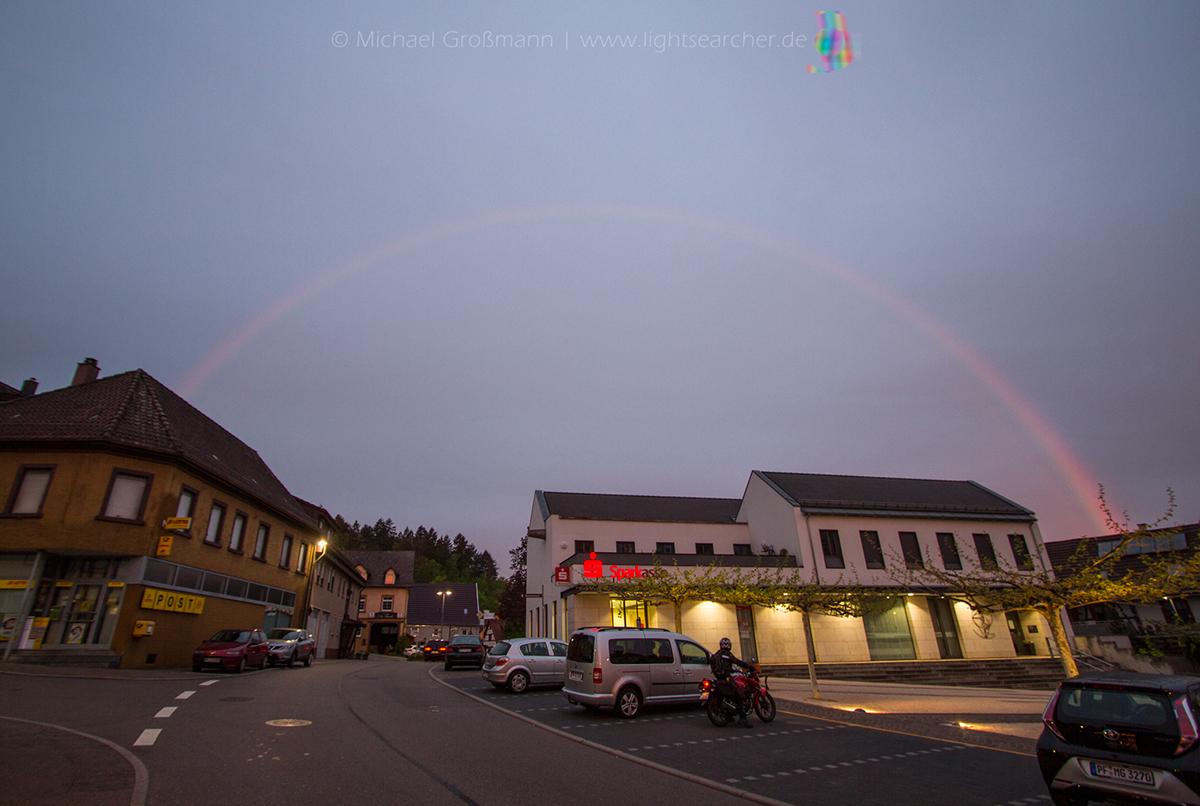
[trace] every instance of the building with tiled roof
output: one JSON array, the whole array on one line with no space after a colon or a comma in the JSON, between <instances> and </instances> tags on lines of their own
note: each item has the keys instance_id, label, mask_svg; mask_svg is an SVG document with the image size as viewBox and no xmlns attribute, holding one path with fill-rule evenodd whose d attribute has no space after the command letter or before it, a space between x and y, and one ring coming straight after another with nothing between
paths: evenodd
<instances>
[{"instance_id":1,"label":"building with tiled roof","mask_svg":"<svg viewBox=\"0 0 1200 806\"><path fill-rule=\"evenodd\" d=\"M347 551L342 552L362 579L362 590L358 602L357 620L361 623L356 635L356 650L366 652L389 652L407 632L409 604L409 591L413 584L415 553L410 550L386 551Z\"/></svg>"},{"instance_id":2,"label":"building with tiled roof","mask_svg":"<svg viewBox=\"0 0 1200 806\"><path fill-rule=\"evenodd\" d=\"M225 627L265 628L300 625L311 560L322 531L255 451L141 369L101 379L94 358L80 363L71 386L38 394L31 378L17 395L0 399L0 494L8 493L0 518L0 607L4 653L11 659L70 660L137 668L189 666L192 651L204 638Z\"/></svg>"},{"instance_id":3,"label":"building with tiled roof","mask_svg":"<svg viewBox=\"0 0 1200 806\"><path fill-rule=\"evenodd\" d=\"M409 595L409 633L420 642L433 638L447 639L458 634L479 634L482 621L479 606L477 583L418 583L413 585Z\"/></svg>"},{"instance_id":4,"label":"building with tiled roof","mask_svg":"<svg viewBox=\"0 0 1200 806\"><path fill-rule=\"evenodd\" d=\"M1048 565L1034 512L973 481L943 480L753 471L740 498L704 498L535 491L528 529L526 634L567 639L573 630L585 626L677 627L714 650L725 635L740 643L738 654L772 664L806 663L808 657L798 614L771 608L730 606L706 601L685 601L677 618L673 605L633 601L579 589L589 577L622 578L658 566L670 574L717 565L740 575L761 567L777 567L820 585L863 585L879 589L882 595L898 589L908 565L930 563L950 570L963 568L963 560L985 566L998 561L1017 568ZM888 610L853 619L813 615L812 622L818 660L831 663L1010 658L1050 654L1040 616L1024 612L983 625L966 607L939 596L894 596Z\"/></svg>"}]
</instances>

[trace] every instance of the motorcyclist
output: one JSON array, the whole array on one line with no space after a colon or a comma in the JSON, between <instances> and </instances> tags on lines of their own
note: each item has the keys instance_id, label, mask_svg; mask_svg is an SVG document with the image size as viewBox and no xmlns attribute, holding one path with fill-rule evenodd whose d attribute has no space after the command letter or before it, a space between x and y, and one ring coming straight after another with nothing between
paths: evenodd
<instances>
[{"instance_id":1,"label":"motorcyclist","mask_svg":"<svg viewBox=\"0 0 1200 806\"><path fill-rule=\"evenodd\" d=\"M710 667L714 676L717 689L735 704L739 718L738 726L746 728L753 728L746 713L745 700L740 688L732 681L732 671L735 666L748 670L753 670L754 666L739 659L732 654L732 641L726 637L720 640L718 652L712 654L709 659Z\"/></svg>"}]
</instances>

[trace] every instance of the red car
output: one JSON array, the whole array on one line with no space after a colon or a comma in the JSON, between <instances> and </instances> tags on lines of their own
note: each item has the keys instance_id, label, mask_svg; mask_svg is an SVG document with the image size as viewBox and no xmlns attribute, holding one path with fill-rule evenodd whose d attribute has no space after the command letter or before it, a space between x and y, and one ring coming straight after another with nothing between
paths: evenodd
<instances>
[{"instance_id":1,"label":"red car","mask_svg":"<svg viewBox=\"0 0 1200 806\"><path fill-rule=\"evenodd\" d=\"M206 669L231 669L239 673L251 664L261 669L267 665L269 645L266 634L262 630L254 629L228 629L220 631L199 646L193 656L193 672L200 672Z\"/></svg>"}]
</instances>

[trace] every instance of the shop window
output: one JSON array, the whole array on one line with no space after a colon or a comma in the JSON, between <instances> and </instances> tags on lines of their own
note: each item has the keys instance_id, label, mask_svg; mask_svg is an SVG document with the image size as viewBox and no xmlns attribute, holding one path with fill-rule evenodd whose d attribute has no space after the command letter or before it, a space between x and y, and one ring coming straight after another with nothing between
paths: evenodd
<instances>
[{"instance_id":1,"label":"shop window","mask_svg":"<svg viewBox=\"0 0 1200 806\"><path fill-rule=\"evenodd\" d=\"M280 559L279 566L286 569L291 567L291 554L293 542L293 536L285 533L281 545Z\"/></svg>"},{"instance_id":2,"label":"shop window","mask_svg":"<svg viewBox=\"0 0 1200 806\"><path fill-rule=\"evenodd\" d=\"M9 515L40 516L45 497L54 471L54 466L23 466L18 471L15 483L9 498L5 513Z\"/></svg>"},{"instance_id":3,"label":"shop window","mask_svg":"<svg viewBox=\"0 0 1200 806\"><path fill-rule=\"evenodd\" d=\"M973 538L975 545L981 569L986 570L996 570L999 568L993 544L989 534L973 534Z\"/></svg>"},{"instance_id":4,"label":"shop window","mask_svg":"<svg viewBox=\"0 0 1200 806\"><path fill-rule=\"evenodd\" d=\"M616 552L620 554L631 554L635 553L635 543L632 541L618 541L616 544Z\"/></svg>"},{"instance_id":5,"label":"shop window","mask_svg":"<svg viewBox=\"0 0 1200 806\"><path fill-rule=\"evenodd\" d=\"M120 521L141 524L153 475L114 469L99 519Z\"/></svg>"},{"instance_id":6,"label":"shop window","mask_svg":"<svg viewBox=\"0 0 1200 806\"><path fill-rule=\"evenodd\" d=\"M1008 536L1016 565L1019 570L1030 571L1034 568L1033 561L1024 535L1018 534L1012 534Z\"/></svg>"},{"instance_id":7,"label":"shop window","mask_svg":"<svg viewBox=\"0 0 1200 806\"><path fill-rule=\"evenodd\" d=\"M646 603L632 600L612 599L610 602L612 626L623 627L645 628L648 624L648 607Z\"/></svg>"},{"instance_id":8,"label":"shop window","mask_svg":"<svg viewBox=\"0 0 1200 806\"><path fill-rule=\"evenodd\" d=\"M831 530L821 529L819 533L826 567L832 569L840 569L845 568L845 564L838 530Z\"/></svg>"},{"instance_id":9,"label":"shop window","mask_svg":"<svg viewBox=\"0 0 1200 806\"><path fill-rule=\"evenodd\" d=\"M222 529L226 510L225 506L217 502L213 502L210 509L210 514L207 525L204 541L208 545L220 546L220 536Z\"/></svg>"},{"instance_id":10,"label":"shop window","mask_svg":"<svg viewBox=\"0 0 1200 806\"><path fill-rule=\"evenodd\" d=\"M923 558L918 538L916 532L900 532L899 536L902 552L906 565L909 570L920 569L924 568Z\"/></svg>"},{"instance_id":11,"label":"shop window","mask_svg":"<svg viewBox=\"0 0 1200 806\"><path fill-rule=\"evenodd\" d=\"M963 566L953 533L937 533L936 535L943 564L943 567L947 570L962 570Z\"/></svg>"},{"instance_id":12,"label":"shop window","mask_svg":"<svg viewBox=\"0 0 1200 806\"><path fill-rule=\"evenodd\" d=\"M243 551L243 547L248 516L242 512L237 512L234 517L228 550L232 552L240 553Z\"/></svg>"},{"instance_id":13,"label":"shop window","mask_svg":"<svg viewBox=\"0 0 1200 806\"><path fill-rule=\"evenodd\" d=\"M750 556L752 553L750 544L733 544L733 552L735 556Z\"/></svg>"},{"instance_id":14,"label":"shop window","mask_svg":"<svg viewBox=\"0 0 1200 806\"><path fill-rule=\"evenodd\" d=\"M864 554L866 569L885 569L884 558L879 536L877 531L869 531L863 530L860 534Z\"/></svg>"},{"instance_id":15,"label":"shop window","mask_svg":"<svg viewBox=\"0 0 1200 806\"><path fill-rule=\"evenodd\" d=\"M697 543L695 546L695 553L698 555L714 555L714 544L710 543Z\"/></svg>"},{"instance_id":16,"label":"shop window","mask_svg":"<svg viewBox=\"0 0 1200 806\"><path fill-rule=\"evenodd\" d=\"M252 557L256 560L265 561L267 547L269 540L269 534L270 528L267 524L260 522L257 533L254 550Z\"/></svg>"},{"instance_id":17,"label":"shop window","mask_svg":"<svg viewBox=\"0 0 1200 806\"><path fill-rule=\"evenodd\" d=\"M870 613L862 618L871 660L912 660L916 657L904 600L903 598L893 598L887 610Z\"/></svg>"}]
</instances>

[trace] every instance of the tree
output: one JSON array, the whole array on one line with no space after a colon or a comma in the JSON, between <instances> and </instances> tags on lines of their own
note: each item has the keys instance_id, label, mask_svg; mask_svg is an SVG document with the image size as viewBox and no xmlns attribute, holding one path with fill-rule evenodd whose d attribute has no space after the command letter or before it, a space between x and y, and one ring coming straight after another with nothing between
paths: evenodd
<instances>
[{"instance_id":1,"label":"tree","mask_svg":"<svg viewBox=\"0 0 1200 806\"><path fill-rule=\"evenodd\" d=\"M1131 567L1117 567L1135 541L1154 541L1153 532L1171 519L1175 506L1175 494L1168 488L1168 511L1152 524L1141 524L1130 530L1127 512L1118 517L1110 509L1102 485L1099 498L1110 532L1117 536L1107 552L1099 552L1097 540L1081 541L1074 555L1058 572L1039 561L1030 568L1018 568L998 559L992 568L970 560L963 570L936 569L930 564L908 570L904 583L910 591L940 595L967 604L974 612L987 614L1026 611L1039 613L1049 625L1066 676L1077 676L1078 668L1062 622L1062 610L1099 603L1139 604L1195 591L1200 584L1200 552L1183 557L1172 553L1146 553ZM897 568L908 568L901 558L895 559Z\"/></svg>"},{"instance_id":2,"label":"tree","mask_svg":"<svg viewBox=\"0 0 1200 806\"><path fill-rule=\"evenodd\" d=\"M663 567L660 560L656 557L654 569L644 569L642 576L615 579L604 578L578 585L579 591L615 594L620 598L657 605L672 604L674 609L675 631L682 634L682 604L689 600L711 600L716 593L730 584L728 578L730 569L715 564L698 568L690 568L674 574Z\"/></svg>"},{"instance_id":3,"label":"tree","mask_svg":"<svg viewBox=\"0 0 1200 806\"><path fill-rule=\"evenodd\" d=\"M506 636L511 637L523 634L526 611L526 572L528 535L523 535L517 548L509 550L511 572L500 598L497 614L504 624Z\"/></svg>"}]
</instances>

